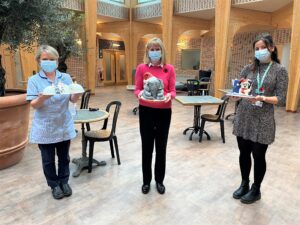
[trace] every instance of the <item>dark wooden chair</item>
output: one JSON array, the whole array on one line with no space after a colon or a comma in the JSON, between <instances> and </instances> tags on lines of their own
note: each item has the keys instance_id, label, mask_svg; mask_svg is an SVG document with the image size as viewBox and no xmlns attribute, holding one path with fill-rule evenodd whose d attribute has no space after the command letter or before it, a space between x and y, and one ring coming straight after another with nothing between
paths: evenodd
<instances>
[{"instance_id":1,"label":"dark wooden chair","mask_svg":"<svg viewBox=\"0 0 300 225\"><path fill-rule=\"evenodd\" d=\"M209 92L211 81L210 77L202 77L201 79L200 77L199 91L200 95L209 95ZM203 82L204 82L204 84L200 84Z\"/></svg>"},{"instance_id":2,"label":"dark wooden chair","mask_svg":"<svg viewBox=\"0 0 300 225\"><path fill-rule=\"evenodd\" d=\"M228 102L229 98L226 96L221 98L224 100L222 104L220 105L219 106L216 114L205 114L201 115L201 123L199 135L199 142L202 142L202 138L206 121L211 122L218 122L220 123L221 135L223 142L224 143L225 143L225 139L224 122L224 116L225 112Z\"/></svg>"},{"instance_id":3,"label":"dark wooden chair","mask_svg":"<svg viewBox=\"0 0 300 225\"><path fill-rule=\"evenodd\" d=\"M89 89L85 91L82 95L81 100L80 109L88 109L89 107L89 101L91 93L91 90ZM81 128L83 131L84 127L85 126L86 126L88 131L89 129L90 131L90 124L88 123L84 124L84 123L81 124L82 128ZM77 130L76 131L77 133Z\"/></svg>"},{"instance_id":4,"label":"dark wooden chair","mask_svg":"<svg viewBox=\"0 0 300 225\"><path fill-rule=\"evenodd\" d=\"M199 95L199 84L200 84L199 80L195 79L187 79L186 83L188 95L189 96Z\"/></svg>"},{"instance_id":5,"label":"dark wooden chair","mask_svg":"<svg viewBox=\"0 0 300 225\"><path fill-rule=\"evenodd\" d=\"M108 126L108 117L104 122L103 127L99 130L89 130L85 132L85 138L88 144L89 141L89 157L88 172L90 173L92 170L92 165L94 149L94 143L96 142L100 142L109 141L110 145L111 153L112 158L115 158L114 151L115 150L117 157L118 165L120 165L121 164L119 155L119 151L118 146L117 137L115 133L116 131L116 127L118 116L120 110L121 104L121 102L117 101L111 101L107 106L105 111L109 112L110 116L113 116L112 121L111 127L109 129ZM114 107L114 112L113 110Z\"/></svg>"},{"instance_id":6,"label":"dark wooden chair","mask_svg":"<svg viewBox=\"0 0 300 225\"><path fill-rule=\"evenodd\" d=\"M91 90L89 89L87 90L82 94L81 101L80 109L88 109L89 101L91 93Z\"/></svg>"}]
</instances>

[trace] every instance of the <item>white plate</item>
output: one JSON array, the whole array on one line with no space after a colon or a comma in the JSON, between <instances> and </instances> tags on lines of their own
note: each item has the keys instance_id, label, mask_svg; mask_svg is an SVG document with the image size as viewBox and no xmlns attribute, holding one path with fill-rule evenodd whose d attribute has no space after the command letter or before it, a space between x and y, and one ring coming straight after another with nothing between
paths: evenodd
<instances>
[{"instance_id":1,"label":"white plate","mask_svg":"<svg viewBox=\"0 0 300 225\"><path fill-rule=\"evenodd\" d=\"M228 93L225 95L229 96L243 98L255 98L255 96L242 94L231 92L232 93Z\"/></svg>"},{"instance_id":2,"label":"white plate","mask_svg":"<svg viewBox=\"0 0 300 225\"><path fill-rule=\"evenodd\" d=\"M145 99L142 95L141 98L142 99L144 100L142 101L154 102L158 102L156 103L163 102L167 99L164 97L164 99L160 100L155 99L153 100L149 99Z\"/></svg>"}]
</instances>

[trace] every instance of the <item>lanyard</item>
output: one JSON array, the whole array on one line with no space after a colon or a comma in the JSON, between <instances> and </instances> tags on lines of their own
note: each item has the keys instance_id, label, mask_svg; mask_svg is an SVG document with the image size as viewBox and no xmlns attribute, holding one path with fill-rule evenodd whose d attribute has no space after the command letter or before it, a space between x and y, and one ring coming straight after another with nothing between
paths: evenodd
<instances>
[{"instance_id":1,"label":"lanyard","mask_svg":"<svg viewBox=\"0 0 300 225\"><path fill-rule=\"evenodd\" d=\"M262 86L265 78L269 71L272 64L272 61L271 61L268 66L261 79L260 78L260 74L258 70L257 77L257 86L256 93L259 94L264 92L265 91L261 91Z\"/></svg>"}]
</instances>

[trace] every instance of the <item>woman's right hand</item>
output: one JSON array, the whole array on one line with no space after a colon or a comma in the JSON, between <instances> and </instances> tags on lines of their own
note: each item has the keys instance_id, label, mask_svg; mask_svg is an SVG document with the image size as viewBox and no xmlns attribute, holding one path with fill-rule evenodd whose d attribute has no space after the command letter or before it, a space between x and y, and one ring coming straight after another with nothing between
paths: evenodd
<instances>
[{"instance_id":1,"label":"woman's right hand","mask_svg":"<svg viewBox=\"0 0 300 225\"><path fill-rule=\"evenodd\" d=\"M240 97L234 96L230 96L229 99L236 102L237 101L238 101L242 98Z\"/></svg>"}]
</instances>

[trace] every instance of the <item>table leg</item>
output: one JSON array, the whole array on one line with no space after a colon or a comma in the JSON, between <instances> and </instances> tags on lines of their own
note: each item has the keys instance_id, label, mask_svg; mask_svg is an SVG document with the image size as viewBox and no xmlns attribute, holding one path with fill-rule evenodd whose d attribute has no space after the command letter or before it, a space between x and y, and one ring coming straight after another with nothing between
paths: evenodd
<instances>
[{"instance_id":1,"label":"table leg","mask_svg":"<svg viewBox=\"0 0 300 225\"><path fill-rule=\"evenodd\" d=\"M73 172L72 176L74 177L78 177L83 169L88 168L88 164L89 158L87 157L86 148L87 146L86 142L87 142L85 137L84 134L85 129L83 123L81 128L82 132L82 157L77 159L73 159L72 161L77 167L75 171ZM93 163L94 163L98 166L105 166L106 164L105 160L100 162L94 159L93 158Z\"/></svg>"},{"instance_id":2,"label":"table leg","mask_svg":"<svg viewBox=\"0 0 300 225\"><path fill-rule=\"evenodd\" d=\"M189 140L193 140L192 139L193 134L197 134L200 130L201 110L201 106L199 105L195 106L194 107L194 117L193 126L191 127L186 128L183 133L184 135L188 132L187 131L191 130L192 131L189 137ZM205 134L206 134L208 140L210 140L211 139L209 135L205 130L204 133Z\"/></svg>"}]
</instances>

